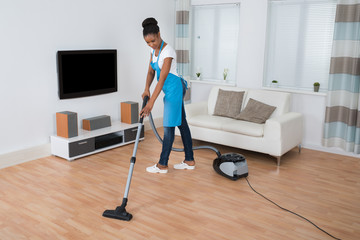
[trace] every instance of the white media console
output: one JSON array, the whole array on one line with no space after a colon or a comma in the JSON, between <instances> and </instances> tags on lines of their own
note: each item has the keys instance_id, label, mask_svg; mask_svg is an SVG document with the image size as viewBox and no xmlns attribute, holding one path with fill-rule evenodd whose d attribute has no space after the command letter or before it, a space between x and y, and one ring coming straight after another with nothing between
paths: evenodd
<instances>
[{"instance_id":1,"label":"white media console","mask_svg":"<svg viewBox=\"0 0 360 240\"><path fill-rule=\"evenodd\" d=\"M79 158L92 154L107 150L131 143L135 141L138 128L138 123L134 124L130 124L119 122L113 122L112 126L90 131L79 129L79 133L77 137L67 138L56 136L51 136L51 153L56 156L66 159L70 161ZM144 140L144 127L142 127L141 135L140 136L140 140Z\"/></svg>"}]
</instances>

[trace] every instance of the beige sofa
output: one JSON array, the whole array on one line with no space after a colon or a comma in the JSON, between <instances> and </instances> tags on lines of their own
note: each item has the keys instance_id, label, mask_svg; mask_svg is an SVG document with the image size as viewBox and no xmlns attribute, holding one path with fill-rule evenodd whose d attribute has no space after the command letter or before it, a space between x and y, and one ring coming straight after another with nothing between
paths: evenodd
<instances>
[{"instance_id":1,"label":"beige sofa","mask_svg":"<svg viewBox=\"0 0 360 240\"><path fill-rule=\"evenodd\" d=\"M207 102L198 102L185 105L185 109L189 126L192 134L192 138L205 141L268 154L277 158L277 164L280 165L281 156L298 145L300 151L302 136L302 120L303 122L302 114L293 112L289 112L291 94L289 93L255 89L248 89L236 87L228 87L216 86L211 89ZM233 118L214 115L215 108L217 101L219 89L226 91L244 92L241 111L243 111L250 98L268 105L275 106L275 110L263 124L240 120ZM178 130L175 134L179 135Z\"/></svg>"}]
</instances>

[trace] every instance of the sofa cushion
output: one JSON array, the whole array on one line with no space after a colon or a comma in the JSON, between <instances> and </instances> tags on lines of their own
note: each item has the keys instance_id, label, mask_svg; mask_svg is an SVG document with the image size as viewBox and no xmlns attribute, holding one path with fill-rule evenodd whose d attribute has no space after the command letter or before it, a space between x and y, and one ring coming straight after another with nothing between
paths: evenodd
<instances>
[{"instance_id":1,"label":"sofa cushion","mask_svg":"<svg viewBox=\"0 0 360 240\"><path fill-rule=\"evenodd\" d=\"M187 119L188 124L191 125L200 127L213 129L217 129L221 130L223 125L225 125L232 121L239 121L230 118L217 116L212 116L205 114L207 115L197 115L193 117Z\"/></svg>"},{"instance_id":2,"label":"sofa cushion","mask_svg":"<svg viewBox=\"0 0 360 240\"><path fill-rule=\"evenodd\" d=\"M240 92L234 91L228 91L220 89L219 90L215 107L214 114L216 116L220 116L234 118L238 115L240 114L240 110L241 110L244 93L244 91Z\"/></svg>"},{"instance_id":3,"label":"sofa cushion","mask_svg":"<svg viewBox=\"0 0 360 240\"><path fill-rule=\"evenodd\" d=\"M237 116L236 115L236 119L241 120L257 123L265 123L265 121L269 118L276 108L276 107L268 105L259 101L253 100L255 99L250 98L244 110Z\"/></svg>"},{"instance_id":4,"label":"sofa cushion","mask_svg":"<svg viewBox=\"0 0 360 240\"><path fill-rule=\"evenodd\" d=\"M260 124L246 121L232 119L232 121L222 125L222 129L223 131L235 133L249 136L258 137L263 137L264 133L264 124Z\"/></svg>"},{"instance_id":5,"label":"sofa cushion","mask_svg":"<svg viewBox=\"0 0 360 240\"><path fill-rule=\"evenodd\" d=\"M205 128L212 129L240 134L257 137L262 137L264 132L264 124L259 124L245 121L237 120L230 118L218 116L202 115L197 115L187 119L188 124L192 126L202 127Z\"/></svg>"},{"instance_id":6,"label":"sofa cushion","mask_svg":"<svg viewBox=\"0 0 360 240\"><path fill-rule=\"evenodd\" d=\"M282 92L269 90L253 89L249 90L243 102L243 105L246 106L250 98L267 104L276 107L275 111L274 111L270 117L271 118L279 116L289 112L290 106L290 98L291 94L286 92Z\"/></svg>"},{"instance_id":7,"label":"sofa cushion","mask_svg":"<svg viewBox=\"0 0 360 240\"><path fill-rule=\"evenodd\" d=\"M208 99L208 114L210 115L214 115L215 105L216 105L219 89L225 90L228 91L232 91L245 92L244 97L244 98L242 99L246 99L247 91L249 89L236 87L222 86L214 86L210 91ZM244 100L243 100L242 104L244 107Z\"/></svg>"}]
</instances>

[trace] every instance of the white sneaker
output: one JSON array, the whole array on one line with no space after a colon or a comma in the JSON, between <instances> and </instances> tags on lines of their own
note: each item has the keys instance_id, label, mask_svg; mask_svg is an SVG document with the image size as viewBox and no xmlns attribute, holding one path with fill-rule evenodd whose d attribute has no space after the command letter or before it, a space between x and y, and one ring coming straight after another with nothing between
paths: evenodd
<instances>
[{"instance_id":1,"label":"white sneaker","mask_svg":"<svg viewBox=\"0 0 360 240\"><path fill-rule=\"evenodd\" d=\"M183 162L179 164L175 164L174 167L174 169L187 169L191 170L195 169L195 165L193 166L188 165L188 164L183 161Z\"/></svg>"},{"instance_id":2,"label":"white sneaker","mask_svg":"<svg viewBox=\"0 0 360 240\"><path fill-rule=\"evenodd\" d=\"M147 172L154 173L167 173L168 171L168 169L161 169L157 167L157 164L154 165L150 167L147 167L146 170Z\"/></svg>"}]
</instances>

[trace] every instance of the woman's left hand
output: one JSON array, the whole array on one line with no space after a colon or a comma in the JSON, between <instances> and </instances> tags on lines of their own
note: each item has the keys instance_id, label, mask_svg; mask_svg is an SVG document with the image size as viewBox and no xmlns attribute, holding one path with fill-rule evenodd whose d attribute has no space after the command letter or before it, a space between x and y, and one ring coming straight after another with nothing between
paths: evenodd
<instances>
[{"instance_id":1,"label":"woman's left hand","mask_svg":"<svg viewBox=\"0 0 360 240\"><path fill-rule=\"evenodd\" d=\"M153 107L153 105L152 101L149 100L145 107L140 111L140 117L145 117L149 116L150 113Z\"/></svg>"}]
</instances>

